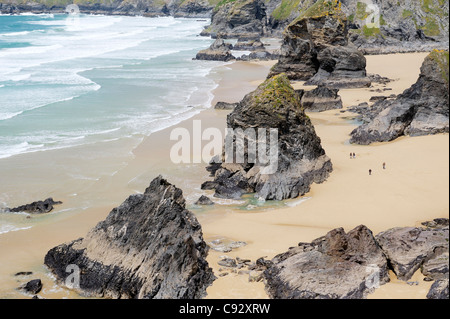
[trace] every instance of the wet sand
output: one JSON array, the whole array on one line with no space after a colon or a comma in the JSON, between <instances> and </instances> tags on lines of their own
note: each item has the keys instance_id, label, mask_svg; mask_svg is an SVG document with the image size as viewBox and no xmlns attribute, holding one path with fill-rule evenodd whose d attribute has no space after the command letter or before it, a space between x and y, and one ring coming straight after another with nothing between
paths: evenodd
<instances>
[{"instance_id":1,"label":"wet sand","mask_svg":"<svg viewBox=\"0 0 450 319\"><path fill-rule=\"evenodd\" d=\"M220 205L200 209L192 205L201 194L212 195L212 191L201 191L200 184L209 178L204 163L173 164L169 157L171 147L176 142L170 140L171 127L148 136L129 154L110 155L105 148L105 160L98 163L80 163L80 174L93 164L106 171L99 180L72 180L60 175L61 171L52 169L66 161L76 161L76 153L66 151L48 152L15 158L9 163L27 186L13 194L24 195L12 201L28 202L30 198L44 198L50 195L64 202L51 216L33 217L41 219L32 228L0 235L0 297L13 298L27 297L13 290L27 278L13 277L15 272L32 270L35 274L30 277L43 279L44 289L40 295L48 298L79 297L74 293L54 285L42 263L46 252L58 244L84 236L97 222L105 218L112 208L119 205L130 194L143 191L159 173L184 191L189 208L196 214L203 228L204 237L207 242L217 238L245 241L247 245L225 254L211 250L207 260L218 276L220 266L216 263L222 255L253 259L265 256L271 258L302 241L310 241L337 227L343 227L347 231L360 224L365 224L376 234L391 227L419 225L421 221L448 216L449 206L448 194L449 188L449 134L411 138L405 137L392 142L366 146L348 145L349 134L356 126L350 113L333 110L320 113L308 113L327 153L332 161L334 169L328 180L320 185L313 185L304 202L296 206L276 209L244 211L220 201ZM367 57L369 73L376 73L396 80L386 85L393 90L382 93L372 92L368 89L340 90L345 108L366 101L373 95L398 94L415 82L426 53L405 54ZM237 102L264 80L273 62L253 63L238 62L219 69L220 79L213 104L218 101ZM207 289L208 298L267 298L263 283L250 283L247 275L231 274L219 278ZM369 298L424 298L431 284L418 279L418 286L394 281L381 287ZM191 133L194 121L200 120L203 128L214 127L224 131L227 111L209 109L175 126L187 128ZM39 163L40 173L33 172L33 162ZM356 152L356 159L349 159L349 152ZM46 176L47 183L41 186L42 176ZM194 154L192 161L199 161L199 154ZM302 87L302 83L293 83L296 88ZM372 176L368 175L368 168L373 170ZM386 162L386 169L382 169L382 162Z\"/></svg>"}]
</instances>

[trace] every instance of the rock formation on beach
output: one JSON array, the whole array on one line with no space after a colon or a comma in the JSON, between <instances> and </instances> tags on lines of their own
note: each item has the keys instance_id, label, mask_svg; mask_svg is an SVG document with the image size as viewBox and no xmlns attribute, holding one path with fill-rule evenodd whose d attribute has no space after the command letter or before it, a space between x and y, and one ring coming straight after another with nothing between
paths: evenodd
<instances>
[{"instance_id":1,"label":"rock formation on beach","mask_svg":"<svg viewBox=\"0 0 450 319\"><path fill-rule=\"evenodd\" d=\"M104 221L99 222L85 237L58 246L50 250L45 257L45 264L62 284L71 273L66 270L69 265L76 265L80 271L79 291L92 296L119 298L174 299L189 299L202 298L207 288L215 278L205 259L209 250L203 239L201 226L194 215L186 209L182 191L159 176L153 180L143 194L132 195L118 207L113 209Z\"/></svg>"},{"instance_id":2,"label":"rock formation on beach","mask_svg":"<svg viewBox=\"0 0 450 319\"><path fill-rule=\"evenodd\" d=\"M393 140L403 135L415 136L449 132L449 97L448 93L449 85L449 52L434 50L425 59L420 70L420 75L416 83L406 90L394 100L385 99L374 104L370 115L371 121L360 126L351 132L351 143L361 144L366 145L375 142L383 142Z\"/></svg>"},{"instance_id":3,"label":"rock formation on beach","mask_svg":"<svg viewBox=\"0 0 450 319\"><path fill-rule=\"evenodd\" d=\"M42 201L37 201L29 204L23 205L13 208L7 208L6 211L13 212L24 212L34 214L38 214L47 213L53 210L55 204L56 205L62 204L62 202L60 201L54 201L53 198L47 198L46 200Z\"/></svg>"},{"instance_id":4,"label":"rock formation on beach","mask_svg":"<svg viewBox=\"0 0 450 319\"><path fill-rule=\"evenodd\" d=\"M376 283L383 284L389 281L387 262L371 231L366 227L362 225L346 233L340 228L331 231L323 237L317 239L310 243L299 243L298 247L292 248L288 252L278 255L272 260L273 264L264 274L267 281L266 290L270 297L278 299L358 299L366 297Z\"/></svg>"},{"instance_id":5,"label":"rock formation on beach","mask_svg":"<svg viewBox=\"0 0 450 319\"><path fill-rule=\"evenodd\" d=\"M291 80L303 80L312 85L324 85L328 87L338 88L369 87L372 81L366 76L366 60L363 54L348 42L348 23L347 18L341 9L340 3L336 1L328 2L319 1L290 24L285 30L279 61L272 68L268 77L285 72Z\"/></svg>"},{"instance_id":6,"label":"rock formation on beach","mask_svg":"<svg viewBox=\"0 0 450 319\"><path fill-rule=\"evenodd\" d=\"M215 158L207 169L215 179L202 184L202 189L215 189L215 196L225 198L240 198L243 193L255 193L260 199L273 199L280 200L288 198L294 198L309 191L312 182L320 183L324 181L332 170L332 164L325 152L310 120L305 114L300 104L299 97L290 84L286 74L279 74L265 81L254 91L246 95L243 99L227 117L227 126L237 135L225 137L231 142L233 149L224 150L223 155ZM244 157L242 162L236 160L236 157L229 157L231 151L233 156L237 154L236 149L239 139L245 142ZM258 143L258 137L246 134L247 130L254 131L261 129L266 133L266 144ZM269 150L269 129L277 130L276 145ZM251 161L252 152L248 152L257 145L264 150L259 152ZM268 155L269 161L260 161L260 155ZM271 173L267 169L274 169Z\"/></svg>"},{"instance_id":7,"label":"rock formation on beach","mask_svg":"<svg viewBox=\"0 0 450 319\"><path fill-rule=\"evenodd\" d=\"M388 270L392 270L400 280L407 281L418 269L430 280L435 280L427 297L431 299L449 299L448 286L449 272L448 267L449 235L448 218L447 223L442 224L438 222L431 227L401 227L393 228L374 236L370 230L364 225L359 226L347 233L341 228L334 229L325 235L309 243L299 243L297 247L290 248L287 252L277 255L268 263L269 267L264 273L266 284L266 290L271 298L296 299L333 299L364 298L375 289L389 281Z\"/></svg>"},{"instance_id":8,"label":"rock formation on beach","mask_svg":"<svg viewBox=\"0 0 450 319\"><path fill-rule=\"evenodd\" d=\"M201 34L205 36L228 38L237 38L250 35L254 38L258 38L265 34L266 14L264 1L260 0L239 0L237 1L221 1L213 10L211 18L211 25L203 30Z\"/></svg>"},{"instance_id":9,"label":"rock formation on beach","mask_svg":"<svg viewBox=\"0 0 450 319\"><path fill-rule=\"evenodd\" d=\"M338 93L338 89L327 88L327 87L322 85L310 91L296 90L301 96L301 103L305 111L310 111L319 112L334 109L342 109L342 100Z\"/></svg>"},{"instance_id":10,"label":"rock formation on beach","mask_svg":"<svg viewBox=\"0 0 450 319\"><path fill-rule=\"evenodd\" d=\"M216 39L211 46L207 49L199 51L196 56L195 60L202 60L223 61L225 62L236 59L231 53L232 44L225 43L223 39Z\"/></svg>"}]
</instances>

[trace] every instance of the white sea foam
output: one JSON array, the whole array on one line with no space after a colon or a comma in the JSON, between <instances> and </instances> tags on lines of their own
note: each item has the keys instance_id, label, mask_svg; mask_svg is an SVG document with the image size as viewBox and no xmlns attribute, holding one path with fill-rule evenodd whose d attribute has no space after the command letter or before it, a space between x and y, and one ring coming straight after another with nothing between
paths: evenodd
<instances>
[{"instance_id":1,"label":"white sea foam","mask_svg":"<svg viewBox=\"0 0 450 319\"><path fill-rule=\"evenodd\" d=\"M189 20L176 19L171 17L154 19L129 17L81 16L76 20L46 19L35 22L51 28L41 32L26 32L20 34L20 41L31 43L29 47L0 50L0 82L7 82L6 87L2 87L0 121L7 120L11 128L30 125L30 136L24 128L18 136L8 134L8 126L4 127L6 135L0 132L0 159L19 154L91 144L103 141L116 141L121 138L131 136L135 139L176 124L210 106L213 96L211 92L215 85L208 75L212 68L221 63L192 62L193 50L198 50L208 46L211 40L197 36L205 24ZM52 121L48 125L58 124L54 117L63 115L72 120L60 119L68 125L59 127L63 132L49 132L41 128L33 118L33 114L39 114L39 118ZM85 96L93 96L94 101L63 103ZM121 87L110 92L111 86L115 82L123 84L125 89L121 94ZM137 98L144 94L149 94L146 103ZM139 87L148 87L153 93L144 93ZM138 92L135 99L133 91L128 92L129 87ZM88 94L99 91L99 98ZM64 112L53 112L61 107L66 108ZM173 61L176 65L159 66ZM119 98L108 100L108 94ZM106 82L106 89L102 91L102 82ZM77 128L73 123L83 124ZM32 130L33 126L38 126L38 130ZM183 57L175 59L170 56ZM152 59L158 62L152 64Z\"/></svg>"},{"instance_id":2,"label":"white sea foam","mask_svg":"<svg viewBox=\"0 0 450 319\"><path fill-rule=\"evenodd\" d=\"M24 230L32 228L32 226L22 227L18 227L12 224L6 223L1 223L0 226L0 234L4 234L10 232Z\"/></svg>"}]
</instances>

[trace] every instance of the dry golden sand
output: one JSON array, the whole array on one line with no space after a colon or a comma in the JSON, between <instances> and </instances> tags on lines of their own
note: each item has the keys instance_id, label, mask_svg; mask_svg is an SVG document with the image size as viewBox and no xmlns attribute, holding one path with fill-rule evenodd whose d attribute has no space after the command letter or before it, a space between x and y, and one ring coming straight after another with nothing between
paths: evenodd
<instances>
[{"instance_id":1,"label":"dry golden sand","mask_svg":"<svg viewBox=\"0 0 450 319\"><path fill-rule=\"evenodd\" d=\"M353 115L336 111L309 114L326 152L332 161L334 169L328 180L320 185L313 185L310 192L304 196L310 199L294 207L264 211L245 212L222 205L194 211L202 225L205 239L210 241L216 238L246 241L247 245L226 254L210 250L208 261L218 278L207 291L207 298L267 298L263 283L250 283L247 275L230 274L220 278L218 261L222 255L253 259L265 256L271 258L302 241L310 241L337 227L342 227L347 231L360 224L365 224L376 234L391 227L418 225L423 221L439 217L448 217L449 207L448 193L449 189L449 143L448 134L412 138L404 137L393 142L367 146L348 145L349 134L355 125L347 119ZM66 209L83 200L93 205L86 209L53 215L48 222L42 222L30 229L0 235L0 297L24 298L14 290L23 280L13 276L14 272L32 270L44 281L43 296L54 298L69 297L74 299L78 295L55 286L42 264L46 252L54 246L83 236L99 221L105 218L112 208L119 205L129 194L143 191L152 178L160 174L182 189L190 205L200 193L213 194L199 190L201 183L209 178L204 163L184 164L172 164L169 156L170 148L175 142L170 140L171 128L149 135L132 153L113 161L124 163L114 176L106 175L96 181L89 181L77 186L50 175L40 197L47 196L49 190L56 199L65 201L60 209ZM340 90L345 108L368 100L373 95L398 94L415 82L426 53L367 56L369 73L376 73L396 80L387 85L393 90L380 93L372 92L368 89ZM219 69L221 79L213 103L219 101L236 102L262 82L274 62L250 63L238 62ZM420 284L411 286L395 280L377 290L370 298L424 298L431 284L421 280L419 272L414 278ZM209 109L177 125L192 130L193 120L201 120L202 128L211 127L225 129L227 112ZM33 174L33 161L54 162L66 159L62 151L53 153L46 152L32 157L19 157L10 163L21 164L22 175ZM349 152L356 152L356 159L349 159ZM79 194L74 200L69 196L73 191ZM114 165L105 159L103 166ZM295 87L301 88L303 83L294 83ZM373 170L372 176L368 176L368 168ZM382 170L382 162L386 162L386 169ZM28 192L35 191L32 184Z\"/></svg>"}]
</instances>

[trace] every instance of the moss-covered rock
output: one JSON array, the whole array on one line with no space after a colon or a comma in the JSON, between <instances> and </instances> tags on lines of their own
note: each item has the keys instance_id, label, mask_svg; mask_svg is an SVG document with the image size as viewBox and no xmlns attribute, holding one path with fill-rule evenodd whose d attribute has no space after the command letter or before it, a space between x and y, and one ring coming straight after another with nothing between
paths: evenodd
<instances>
[{"instance_id":1,"label":"moss-covered rock","mask_svg":"<svg viewBox=\"0 0 450 319\"><path fill-rule=\"evenodd\" d=\"M225 148L222 158L222 164L215 163L206 169L214 175L214 181L204 183L201 188L215 189L215 196L223 198L238 198L245 193L255 193L259 198L280 200L288 198L294 198L307 192L313 182L319 183L325 181L332 169L331 162L321 146L320 138L316 135L313 125L301 106L299 96L292 87L286 74L279 74L263 82L256 90L248 94L244 98L228 116L227 121L228 128L232 129L233 134L226 136L228 140L233 142L230 148ZM261 145L260 130L263 130L268 138L271 130L277 131L277 140L271 140L270 143L276 142L274 146L276 150L275 155L272 148L269 152L269 144ZM239 161L237 157L229 157L231 149L235 155L239 139L245 143L243 161ZM269 163L260 160L261 151L267 155L271 154ZM249 150L257 145L258 149L258 157ZM270 166L271 172L267 172Z\"/></svg>"},{"instance_id":2,"label":"moss-covered rock","mask_svg":"<svg viewBox=\"0 0 450 319\"><path fill-rule=\"evenodd\" d=\"M309 81L310 84L318 85L322 84L338 88L351 87L363 87L371 84L367 78L365 69L366 65L365 56L354 47L348 45L348 22L339 1L334 1L321 0L304 12L286 28L281 49L281 55L278 62L271 70L269 77L281 73L286 73L290 79Z\"/></svg>"}]
</instances>

